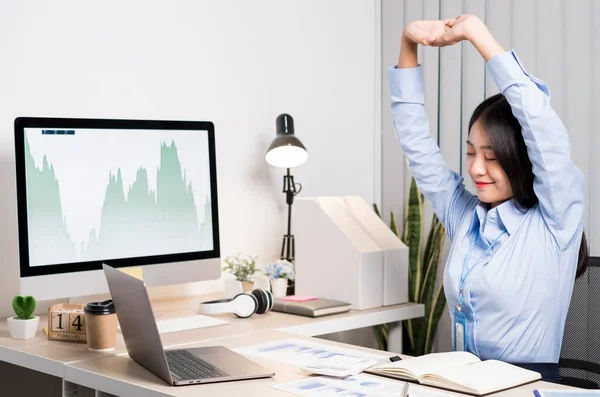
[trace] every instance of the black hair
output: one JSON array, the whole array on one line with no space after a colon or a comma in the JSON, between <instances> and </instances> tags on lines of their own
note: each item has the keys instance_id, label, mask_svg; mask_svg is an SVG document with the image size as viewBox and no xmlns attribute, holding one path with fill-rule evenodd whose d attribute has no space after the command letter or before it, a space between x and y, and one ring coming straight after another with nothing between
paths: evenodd
<instances>
[{"instance_id":1,"label":"black hair","mask_svg":"<svg viewBox=\"0 0 600 397\"><path fill-rule=\"evenodd\" d=\"M498 163L506 174L512 190L515 204L521 211L525 211L537 204L538 200L533 188L534 175L532 169L532 164L529 158L519 122L513 114L509 103L502 94L496 94L484 100L474 111L469 122L468 130L470 131L474 123L478 121L488 137ZM586 237L584 232L580 245L576 277L581 276L587 269L589 255Z\"/></svg>"}]
</instances>

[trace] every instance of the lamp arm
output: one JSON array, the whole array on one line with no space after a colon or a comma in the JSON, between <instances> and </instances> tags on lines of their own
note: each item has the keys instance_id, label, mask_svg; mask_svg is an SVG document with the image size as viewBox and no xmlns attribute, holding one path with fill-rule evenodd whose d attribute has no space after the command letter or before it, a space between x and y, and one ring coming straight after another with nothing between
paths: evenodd
<instances>
[{"instance_id":1,"label":"lamp arm","mask_svg":"<svg viewBox=\"0 0 600 397\"><path fill-rule=\"evenodd\" d=\"M294 177L290 174L290 170L291 169L287 168L287 172L284 176L283 191L286 195L286 203L289 205L293 204L293 200L294 196L301 192L302 188L302 184L294 182Z\"/></svg>"}]
</instances>

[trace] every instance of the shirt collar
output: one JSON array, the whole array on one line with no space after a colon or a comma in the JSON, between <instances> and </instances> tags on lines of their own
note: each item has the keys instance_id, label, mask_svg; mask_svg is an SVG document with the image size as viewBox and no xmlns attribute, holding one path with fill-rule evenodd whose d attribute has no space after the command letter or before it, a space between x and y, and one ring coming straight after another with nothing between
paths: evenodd
<instances>
[{"instance_id":1,"label":"shirt collar","mask_svg":"<svg viewBox=\"0 0 600 397\"><path fill-rule=\"evenodd\" d=\"M510 199L496 207L498 214L500 220L506 229L509 235L512 235L517 229L527 211L523 212L517 208L513 199ZM475 208L472 220L468 230L467 235L470 235L480 228L488 213L488 203L479 202Z\"/></svg>"},{"instance_id":2,"label":"shirt collar","mask_svg":"<svg viewBox=\"0 0 600 397\"><path fill-rule=\"evenodd\" d=\"M484 220L487 213L487 204L482 202L478 202L473 212L473 215L471 223L467 232L467 236L473 234L476 230L480 228L481 221Z\"/></svg>"},{"instance_id":3,"label":"shirt collar","mask_svg":"<svg viewBox=\"0 0 600 397\"><path fill-rule=\"evenodd\" d=\"M524 217L528 211L521 211L516 205L514 199L510 199L512 200L508 200L497 207L499 217L506 229L510 236L516 231Z\"/></svg>"}]
</instances>

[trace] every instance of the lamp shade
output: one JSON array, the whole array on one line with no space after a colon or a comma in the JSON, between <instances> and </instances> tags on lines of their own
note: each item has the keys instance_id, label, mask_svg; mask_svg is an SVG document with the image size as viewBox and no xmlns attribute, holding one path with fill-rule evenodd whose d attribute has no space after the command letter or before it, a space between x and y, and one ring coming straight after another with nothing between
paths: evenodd
<instances>
[{"instance_id":1,"label":"lamp shade","mask_svg":"<svg viewBox=\"0 0 600 397\"><path fill-rule=\"evenodd\" d=\"M298 166L304 163L308 158L308 153L306 149L299 139L295 136L293 118L288 114L280 114L276 120L276 128L277 134L268 149L265 157L267 162L273 166L285 168L290 168Z\"/></svg>"}]
</instances>

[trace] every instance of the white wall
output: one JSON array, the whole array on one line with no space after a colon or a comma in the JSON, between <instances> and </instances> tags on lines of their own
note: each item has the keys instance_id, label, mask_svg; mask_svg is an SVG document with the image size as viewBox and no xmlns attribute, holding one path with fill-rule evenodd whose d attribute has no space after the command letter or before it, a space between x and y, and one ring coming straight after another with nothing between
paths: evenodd
<instances>
[{"instance_id":1,"label":"white wall","mask_svg":"<svg viewBox=\"0 0 600 397\"><path fill-rule=\"evenodd\" d=\"M297 134L309 151L308 163L292 171L297 181L303 185L302 196L333 195L358 195L371 203L380 196L376 147L380 94L379 77L377 2L360 0L219 0L193 0L169 2L151 0L107 1L98 3L69 0L60 2L5 0L0 3L0 187L0 315L8 314L11 297L18 293L18 266L13 127L15 116L197 120L207 120L215 122L222 256L243 252L259 256L260 263L277 258L286 223L286 209L282 186L283 171L269 166L264 160L264 152L275 135L275 117L285 111L293 116ZM221 283L202 283L203 290L221 288Z\"/></svg>"},{"instance_id":2,"label":"white wall","mask_svg":"<svg viewBox=\"0 0 600 397\"><path fill-rule=\"evenodd\" d=\"M600 255L600 212L593 208L600 198L600 142L596 126L600 124L600 78L596 75L600 62L600 2L595 0L400 0L382 0L383 70L397 62L401 32L406 24L418 19L444 19L466 13L479 15L506 50L515 49L528 72L546 81L552 93L552 105L567 127L570 135L573 161L584 173L588 183L586 209L584 217L591 255ZM432 48L420 49L420 60L424 68L426 108L430 118L431 134L436 137L446 160L450 167L464 175L468 188L472 188L470 179L463 166L468 120L477 103L499 91L485 70L485 64L472 45L468 43L440 49ZM382 202L387 215L392 210L402 221L410 177L392 127L387 77L383 74L383 191ZM443 351L451 349L449 319L446 312L440 324L435 349Z\"/></svg>"}]
</instances>

